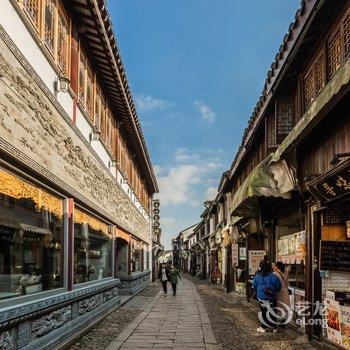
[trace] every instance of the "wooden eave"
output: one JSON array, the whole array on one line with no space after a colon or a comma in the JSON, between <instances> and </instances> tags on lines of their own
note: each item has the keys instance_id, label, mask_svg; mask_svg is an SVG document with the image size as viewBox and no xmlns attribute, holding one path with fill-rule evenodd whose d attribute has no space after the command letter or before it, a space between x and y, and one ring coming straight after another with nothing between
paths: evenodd
<instances>
[{"instance_id":1,"label":"wooden eave","mask_svg":"<svg viewBox=\"0 0 350 350\"><path fill-rule=\"evenodd\" d=\"M245 130L243 135L241 144L231 165L230 170L230 179L234 176L250 147L253 138L275 94L276 87L284 77L285 73L298 49L316 13L326 0L301 0L301 6L297 11L295 15L295 20L290 24L288 32L284 37L283 41L273 63L272 63L265 82L262 93L249 121L248 126Z\"/></svg>"},{"instance_id":2,"label":"wooden eave","mask_svg":"<svg viewBox=\"0 0 350 350\"><path fill-rule=\"evenodd\" d=\"M148 189L151 194L159 191L157 182L144 136L139 121L136 111L131 92L129 88L124 67L122 61L115 35L113 31L110 17L104 0L73 0L69 2L70 11L72 11L75 23L79 24L80 34L87 49L87 54L96 71L101 86L108 99L109 104L112 110L114 115L118 117L118 122L122 124L121 128L127 139L129 148L132 154L135 155L136 162L140 170L142 178L146 180Z\"/></svg>"}]
</instances>

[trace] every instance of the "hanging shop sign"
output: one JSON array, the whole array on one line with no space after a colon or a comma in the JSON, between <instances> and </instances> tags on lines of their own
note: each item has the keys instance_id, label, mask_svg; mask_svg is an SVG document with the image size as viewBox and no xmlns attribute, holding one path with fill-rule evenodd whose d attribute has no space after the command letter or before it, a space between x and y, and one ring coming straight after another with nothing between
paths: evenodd
<instances>
[{"instance_id":1,"label":"hanging shop sign","mask_svg":"<svg viewBox=\"0 0 350 350\"><path fill-rule=\"evenodd\" d=\"M266 250L249 250L248 253L248 267L249 275L255 275L255 274L259 269L260 264L263 260L265 255L266 255Z\"/></svg>"},{"instance_id":2,"label":"hanging shop sign","mask_svg":"<svg viewBox=\"0 0 350 350\"><path fill-rule=\"evenodd\" d=\"M235 267L239 265L239 247L237 243L232 243L231 247L232 251L232 267Z\"/></svg>"},{"instance_id":3,"label":"hanging shop sign","mask_svg":"<svg viewBox=\"0 0 350 350\"><path fill-rule=\"evenodd\" d=\"M239 260L246 260L246 247L240 247L239 250Z\"/></svg>"},{"instance_id":4,"label":"hanging shop sign","mask_svg":"<svg viewBox=\"0 0 350 350\"><path fill-rule=\"evenodd\" d=\"M279 238L277 242L277 260L287 264L301 263L304 260L306 252L306 240L305 231L301 231L296 233Z\"/></svg>"},{"instance_id":5,"label":"hanging shop sign","mask_svg":"<svg viewBox=\"0 0 350 350\"><path fill-rule=\"evenodd\" d=\"M310 192L319 200L324 203L325 203L348 196L350 195L350 162L346 161L338 167L321 177L315 180L310 183L309 188Z\"/></svg>"},{"instance_id":6,"label":"hanging shop sign","mask_svg":"<svg viewBox=\"0 0 350 350\"><path fill-rule=\"evenodd\" d=\"M157 242L159 240L161 232L160 223L160 202L157 198L157 200L153 200L153 235Z\"/></svg>"}]
</instances>

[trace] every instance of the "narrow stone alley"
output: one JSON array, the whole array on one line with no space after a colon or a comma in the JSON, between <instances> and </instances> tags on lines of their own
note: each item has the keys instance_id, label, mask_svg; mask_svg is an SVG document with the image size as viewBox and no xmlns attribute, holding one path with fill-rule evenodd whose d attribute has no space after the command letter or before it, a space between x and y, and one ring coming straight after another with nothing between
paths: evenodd
<instances>
[{"instance_id":1,"label":"narrow stone alley","mask_svg":"<svg viewBox=\"0 0 350 350\"><path fill-rule=\"evenodd\" d=\"M217 342L213 332L210 320L207 314L206 310L194 284L187 279L183 279L179 287L179 292L175 298L170 292L166 297L161 291L138 317L108 346L107 350L124 349L153 348L168 349L218 349Z\"/></svg>"},{"instance_id":2,"label":"narrow stone alley","mask_svg":"<svg viewBox=\"0 0 350 350\"><path fill-rule=\"evenodd\" d=\"M149 287L114 311L98 325L92 329L71 346L69 350L92 349L96 350L139 349L155 348L162 349L209 349L256 350L260 349L269 350L275 349L284 350L304 350L315 349L311 344L300 342L300 335L291 329L283 330L276 334L271 333L261 334L255 331L258 325L257 311L253 305L247 305L242 297L227 294L208 282L186 275L178 285L178 293L175 298L170 292L165 298L158 284Z\"/></svg>"}]
</instances>

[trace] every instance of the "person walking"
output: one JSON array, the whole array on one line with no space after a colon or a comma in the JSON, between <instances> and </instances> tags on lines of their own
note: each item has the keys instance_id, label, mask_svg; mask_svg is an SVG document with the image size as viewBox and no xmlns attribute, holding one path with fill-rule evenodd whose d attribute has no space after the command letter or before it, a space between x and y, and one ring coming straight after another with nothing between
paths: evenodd
<instances>
[{"instance_id":1,"label":"person walking","mask_svg":"<svg viewBox=\"0 0 350 350\"><path fill-rule=\"evenodd\" d=\"M172 265L170 269L170 281L172 288L174 297L175 296L176 296L177 287L177 283L181 280L180 274L178 269L177 269Z\"/></svg>"},{"instance_id":2,"label":"person walking","mask_svg":"<svg viewBox=\"0 0 350 350\"><path fill-rule=\"evenodd\" d=\"M158 279L161 281L163 289L164 295L165 296L167 296L167 284L170 279L169 267L165 266L167 265L163 263L160 268L159 270Z\"/></svg>"},{"instance_id":3,"label":"person walking","mask_svg":"<svg viewBox=\"0 0 350 350\"><path fill-rule=\"evenodd\" d=\"M260 271L256 274L253 280L253 287L256 291L258 300L259 300L261 313L259 314L260 326L257 330L259 332L264 333L268 330L273 330L274 333L278 331L277 323L275 315L275 309L277 305L277 294L281 288L281 282L275 275L270 272L270 264L267 262L263 262L260 267Z\"/></svg>"},{"instance_id":4,"label":"person walking","mask_svg":"<svg viewBox=\"0 0 350 350\"><path fill-rule=\"evenodd\" d=\"M281 284L281 288L277 295L277 306L281 315L280 320L280 327L285 327L286 322L288 321L291 315L291 308L289 292L288 285L288 280L289 274L286 268L284 263L280 261L273 264L274 275L279 279Z\"/></svg>"}]
</instances>

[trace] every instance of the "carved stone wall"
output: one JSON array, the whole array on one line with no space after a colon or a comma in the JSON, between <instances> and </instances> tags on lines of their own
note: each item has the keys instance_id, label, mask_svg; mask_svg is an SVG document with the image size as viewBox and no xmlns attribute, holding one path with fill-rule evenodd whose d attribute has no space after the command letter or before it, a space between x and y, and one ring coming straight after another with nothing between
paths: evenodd
<instances>
[{"instance_id":1,"label":"carved stone wall","mask_svg":"<svg viewBox=\"0 0 350 350\"><path fill-rule=\"evenodd\" d=\"M15 349L14 344L14 340L11 331L5 331L1 332L0 330L0 349L3 350L10 350Z\"/></svg>"},{"instance_id":2,"label":"carved stone wall","mask_svg":"<svg viewBox=\"0 0 350 350\"><path fill-rule=\"evenodd\" d=\"M125 229L146 240L150 237L149 223L135 207L97 156L91 147L42 81L0 26L0 148L29 165L36 171L70 192L72 196L84 201L91 205L102 213L106 213Z\"/></svg>"},{"instance_id":3,"label":"carved stone wall","mask_svg":"<svg viewBox=\"0 0 350 350\"><path fill-rule=\"evenodd\" d=\"M50 343L50 349L54 349L62 345L62 341L67 341L70 337L120 303L120 299L118 293L118 279L114 281L97 286L67 293L67 298L62 297L62 295L47 299L46 301L38 301L31 304L27 304L25 308L21 306L15 307L7 311L9 315L15 316L11 321L10 317L5 318L14 326L11 330L3 329L0 322L0 350L31 349L47 349ZM45 306L41 308L43 303L51 303L52 307ZM5 322L2 324L9 324Z\"/></svg>"},{"instance_id":4,"label":"carved stone wall","mask_svg":"<svg viewBox=\"0 0 350 350\"><path fill-rule=\"evenodd\" d=\"M146 271L141 273L129 276L120 276L121 283L119 284L118 289L119 287L119 292L121 295L125 295L134 294L141 290L150 284L150 271Z\"/></svg>"}]
</instances>

